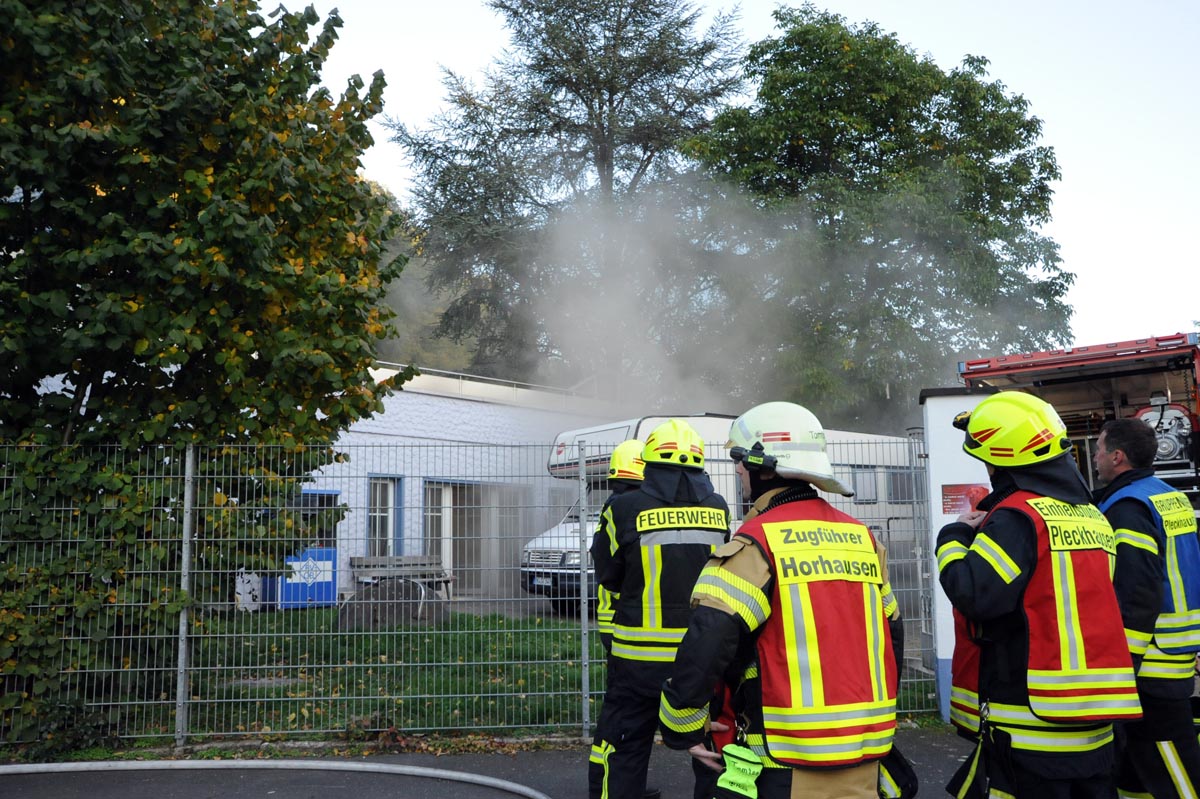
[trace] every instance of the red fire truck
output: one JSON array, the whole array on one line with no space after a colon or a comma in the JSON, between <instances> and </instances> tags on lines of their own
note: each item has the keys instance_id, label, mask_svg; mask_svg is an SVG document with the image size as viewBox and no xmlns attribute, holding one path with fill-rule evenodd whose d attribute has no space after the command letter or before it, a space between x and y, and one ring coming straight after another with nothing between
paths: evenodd
<instances>
[{"instance_id":1,"label":"red fire truck","mask_svg":"<svg viewBox=\"0 0 1200 799\"><path fill-rule=\"evenodd\" d=\"M1020 389L1051 402L1067 426L1081 470L1095 484L1091 458L1101 425L1108 419L1131 417L1140 419L1155 429L1159 443L1155 463L1157 476L1189 495L1194 506L1200 508L1200 435L1198 385L1200 377L1200 333L1187 333L1059 350L976 359L958 364L960 375L968 388Z\"/></svg>"}]
</instances>

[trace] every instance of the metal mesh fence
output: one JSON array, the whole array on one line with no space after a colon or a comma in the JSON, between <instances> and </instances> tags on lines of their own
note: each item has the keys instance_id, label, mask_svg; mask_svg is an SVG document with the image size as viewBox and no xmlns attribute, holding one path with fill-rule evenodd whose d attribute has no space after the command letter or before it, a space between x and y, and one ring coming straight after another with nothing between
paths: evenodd
<instances>
[{"instance_id":1,"label":"metal mesh fence","mask_svg":"<svg viewBox=\"0 0 1200 799\"><path fill-rule=\"evenodd\" d=\"M375 736L382 732L505 730L511 734L556 731L589 735L603 694L604 659L587 596L595 596L586 551L604 494L598 485L549 476L546 445L389 444L338 447L336 451L261 447L222 447L173 450L46 453L60 467L15 472L13 451L0 448L0 535L6 591L27 606L2 610L23 615L10 629L35 631L0 645L0 673L5 691L31 691L39 676L19 673L23 648L59 636L58 690L105 731L122 738L173 737L178 741L225 736ZM906 622L907 653L901 688L901 712L936 711L927 512L917 441L830 444L835 467L859 495L834 503L870 526L889 548L891 576ZM80 496L54 488L55 475L72 462L100 472L106 489ZM710 456L707 470L740 519L732 462ZM19 708L4 717L2 736L24 723Z\"/></svg>"}]
</instances>

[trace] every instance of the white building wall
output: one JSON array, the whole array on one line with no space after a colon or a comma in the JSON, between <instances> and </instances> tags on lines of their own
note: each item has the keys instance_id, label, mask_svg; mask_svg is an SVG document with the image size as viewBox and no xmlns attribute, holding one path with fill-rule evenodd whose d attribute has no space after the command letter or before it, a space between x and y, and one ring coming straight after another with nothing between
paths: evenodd
<instances>
[{"instance_id":1,"label":"white building wall","mask_svg":"<svg viewBox=\"0 0 1200 799\"><path fill-rule=\"evenodd\" d=\"M936 536L943 526L952 522L990 490L990 481L983 463L963 452L964 432L953 427L952 421L959 412L972 411L988 394L980 392L972 393L965 389L947 389L937 394L931 393L923 399L923 411L926 446L928 454L928 476L930 527L929 551L933 560L931 567L936 576ZM954 645L953 609L939 585L933 592L934 608L938 693L942 718L949 721L950 669Z\"/></svg>"},{"instance_id":2,"label":"white building wall","mask_svg":"<svg viewBox=\"0 0 1200 799\"><path fill-rule=\"evenodd\" d=\"M530 538L557 521L550 489L563 486L546 471L546 460L555 435L562 430L606 423L628 415L621 407L582 397L506 384L472 381L463 377L420 375L384 400L384 411L357 423L339 439L336 448L349 456L348 462L325 467L311 488L338 492L338 502L348 509L337 530L339 591L353 590L350 557L367 555L371 478L391 479L399 487L395 502L398 532L390 543L389 554L436 554L452 569L454 553L448 535L443 539L443 552L424 552L425 485L475 486L485 524L494 529L496 510L489 501L488 486L504 486L520 493ZM512 557L501 540L489 536L480 541L484 561L501 564Z\"/></svg>"}]
</instances>

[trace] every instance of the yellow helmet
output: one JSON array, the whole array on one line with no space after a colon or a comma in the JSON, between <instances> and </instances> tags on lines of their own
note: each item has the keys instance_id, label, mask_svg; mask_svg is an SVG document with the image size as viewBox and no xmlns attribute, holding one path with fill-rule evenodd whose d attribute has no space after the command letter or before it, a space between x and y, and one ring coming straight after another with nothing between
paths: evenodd
<instances>
[{"instance_id":1,"label":"yellow helmet","mask_svg":"<svg viewBox=\"0 0 1200 799\"><path fill-rule=\"evenodd\" d=\"M644 461L642 457L643 443L637 439L631 439L623 442L616 447L611 455L608 479L612 479L642 482L644 475Z\"/></svg>"},{"instance_id":2,"label":"yellow helmet","mask_svg":"<svg viewBox=\"0 0 1200 799\"><path fill-rule=\"evenodd\" d=\"M959 413L952 422L956 428L964 430L966 434L963 448L966 453L986 463L1000 467L1021 467L1049 461L1071 450L1071 442L1066 437L1066 427L1053 406L1038 397L1019 391L1003 391L985 398L972 412Z\"/></svg>"},{"instance_id":3,"label":"yellow helmet","mask_svg":"<svg viewBox=\"0 0 1200 799\"><path fill-rule=\"evenodd\" d=\"M642 455L644 463L665 464L703 469L704 463L704 443L700 436L691 426L681 419L670 419L654 429L647 439Z\"/></svg>"},{"instance_id":4,"label":"yellow helmet","mask_svg":"<svg viewBox=\"0 0 1200 799\"><path fill-rule=\"evenodd\" d=\"M728 445L731 458L752 471L762 469L772 470L787 479L802 479L825 491L851 497L854 493L837 479L827 453L825 432L818 418L804 407L790 402L776 401L758 405L745 412L732 423Z\"/></svg>"}]
</instances>

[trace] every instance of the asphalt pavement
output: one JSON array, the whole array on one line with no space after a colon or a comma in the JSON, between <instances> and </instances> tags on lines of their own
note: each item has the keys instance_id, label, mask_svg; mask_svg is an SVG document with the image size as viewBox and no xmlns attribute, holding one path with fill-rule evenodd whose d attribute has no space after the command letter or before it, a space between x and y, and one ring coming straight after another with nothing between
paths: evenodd
<instances>
[{"instance_id":1,"label":"asphalt pavement","mask_svg":"<svg viewBox=\"0 0 1200 799\"><path fill-rule=\"evenodd\" d=\"M427 753L383 754L362 757L211 761L172 760L164 769L141 770L126 760L109 767L104 764L40 765L46 773L14 774L11 766L0 766L0 798L5 799L291 799L341 799L345 797L404 799L499 799L521 795L530 799L586 799L588 746L581 741L561 748L532 751L436 755ZM947 727L900 728L896 741L913 765L921 782L920 796L944 797L944 786L970 748ZM662 789L662 799L691 799L693 779L688 755L658 744L652 754L650 784ZM70 771L65 769L94 767L102 770ZM334 769L386 769L378 772Z\"/></svg>"}]
</instances>

